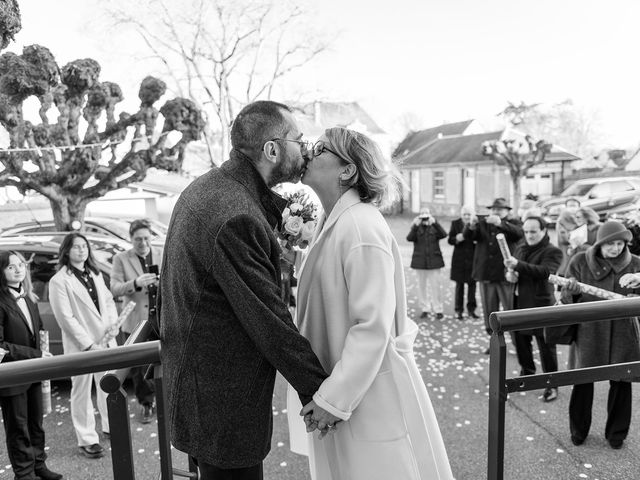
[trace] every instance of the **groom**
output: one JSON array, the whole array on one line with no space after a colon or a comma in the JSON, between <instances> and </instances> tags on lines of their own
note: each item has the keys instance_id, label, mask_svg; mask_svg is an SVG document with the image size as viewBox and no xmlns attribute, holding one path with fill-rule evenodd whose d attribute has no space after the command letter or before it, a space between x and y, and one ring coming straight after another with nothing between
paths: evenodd
<instances>
[{"instance_id":1,"label":"groom","mask_svg":"<svg viewBox=\"0 0 640 480\"><path fill-rule=\"evenodd\" d=\"M269 101L258 101L243 108L234 121L231 132L232 150L228 161L194 181L181 195L174 209L165 246L159 300L163 369L166 382L173 446L196 458L202 479L262 479L262 461L269 452L272 428L272 400L276 369L297 390L303 405L307 404L327 376L308 342L296 329L281 294L280 250L273 229L282 223L281 213L287 202L270 190L276 183L299 180L305 164L306 145L290 109L285 105Z\"/></svg>"}]
</instances>

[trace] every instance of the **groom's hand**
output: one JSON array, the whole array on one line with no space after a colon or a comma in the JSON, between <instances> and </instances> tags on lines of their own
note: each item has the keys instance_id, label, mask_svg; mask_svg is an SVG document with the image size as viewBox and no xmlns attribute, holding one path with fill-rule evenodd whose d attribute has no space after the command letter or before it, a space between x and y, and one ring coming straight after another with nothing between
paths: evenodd
<instances>
[{"instance_id":1,"label":"groom's hand","mask_svg":"<svg viewBox=\"0 0 640 480\"><path fill-rule=\"evenodd\" d=\"M320 407L313 401L311 401L301 409L300 415L303 416L306 426L307 432L312 432L316 429L320 430L320 438L322 438L328 433L337 428L336 424L342 421L340 418L333 415Z\"/></svg>"}]
</instances>

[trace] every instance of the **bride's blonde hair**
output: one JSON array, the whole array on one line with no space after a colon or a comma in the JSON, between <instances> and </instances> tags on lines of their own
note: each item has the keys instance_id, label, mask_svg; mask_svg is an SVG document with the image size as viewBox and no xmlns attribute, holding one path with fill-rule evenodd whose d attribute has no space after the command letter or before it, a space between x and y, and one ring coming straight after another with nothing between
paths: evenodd
<instances>
[{"instance_id":1,"label":"bride's blonde hair","mask_svg":"<svg viewBox=\"0 0 640 480\"><path fill-rule=\"evenodd\" d=\"M400 188L404 182L396 166L382 152L376 142L360 132L340 127L335 127L324 130L327 140L341 159L356 166L356 172L348 180L339 180L343 186L356 188L362 201L372 203L379 207L385 207L390 205L400 198Z\"/></svg>"}]
</instances>

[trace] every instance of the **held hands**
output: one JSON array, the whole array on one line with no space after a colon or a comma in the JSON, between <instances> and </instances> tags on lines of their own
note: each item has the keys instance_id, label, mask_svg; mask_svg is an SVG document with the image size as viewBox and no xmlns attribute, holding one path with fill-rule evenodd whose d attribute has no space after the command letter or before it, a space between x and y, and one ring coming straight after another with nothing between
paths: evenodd
<instances>
[{"instance_id":1,"label":"held hands","mask_svg":"<svg viewBox=\"0 0 640 480\"><path fill-rule=\"evenodd\" d=\"M457 243L460 243L464 241L464 237L462 233L458 233L457 235L456 233L455 239Z\"/></svg>"},{"instance_id":2,"label":"held hands","mask_svg":"<svg viewBox=\"0 0 640 480\"><path fill-rule=\"evenodd\" d=\"M147 287L151 285L156 284L158 280L156 274L150 273L145 273L136 278L135 282L138 287Z\"/></svg>"},{"instance_id":3,"label":"held hands","mask_svg":"<svg viewBox=\"0 0 640 480\"><path fill-rule=\"evenodd\" d=\"M342 420L318 406L314 401L311 401L301 409L300 415L304 417L307 432L310 433L317 429L320 433L319 438L322 439L323 437L337 429L336 423L343 421Z\"/></svg>"},{"instance_id":4,"label":"held hands","mask_svg":"<svg viewBox=\"0 0 640 480\"><path fill-rule=\"evenodd\" d=\"M622 288L640 288L640 273L627 273L620 278L619 283Z\"/></svg>"}]
</instances>

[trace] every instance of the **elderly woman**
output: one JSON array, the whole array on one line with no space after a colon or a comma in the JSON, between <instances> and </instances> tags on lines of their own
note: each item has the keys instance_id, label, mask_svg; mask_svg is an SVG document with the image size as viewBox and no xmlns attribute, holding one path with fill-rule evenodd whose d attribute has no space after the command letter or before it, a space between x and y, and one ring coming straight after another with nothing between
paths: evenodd
<instances>
[{"instance_id":1,"label":"elderly woman","mask_svg":"<svg viewBox=\"0 0 640 480\"><path fill-rule=\"evenodd\" d=\"M568 266L566 276L571 281L562 290L561 302L566 303L589 302L599 299L581 291L575 282L581 282L625 295L640 293L640 288L630 288L628 280L630 274L640 271L640 258L630 254L627 245L632 235L620 222L608 221L599 228L594 245L584 252L577 253ZM579 324L575 340L571 345L569 355L569 369L629 362L640 360L640 348L637 319L633 317L614 321L599 321ZM605 428L605 437L613 449L621 448L629 430L631 417L632 394L630 381L619 381L611 380L607 406L608 416ZM571 439L575 446L582 444L588 435L591 423L594 387L592 383L573 385L569 409Z\"/></svg>"},{"instance_id":2,"label":"elderly woman","mask_svg":"<svg viewBox=\"0 0 640 480\"><path fill-rule=\"evenodd\" d=\"M432 406L412 353L418 326L407 316L405 286L401 254L395 239L377 206L388 204L397 196L398 176L392 165L382 154L378 146L363 134L343 128L330 128L313 147L313 155L302 178L317 194L324 209L300 272L298 296L298 325L301 333L307 338L325 370L331 373L302 411L309 431L317 428L322 432L308 437L312 477L316 480L368 480L376 478L392 478L396 480L451 479L452 475L444 445Z\"/></svg>"},{"instance_id":3,"label":"elderly woman","mask_svg":"<svg viewBox=\"0 0 640 480\"><path fill-rule=\"evenodd\" d=\"M450 279L455 282L455 300L454 309L458 320L463 320L463 311L465 284L467 284L467 311L470 317L475 319L479 318L475 312L477 305L475 291L476 293L476 283L472 276L473 266L473 260L475 249L475 242L470 239L465 239L463 233L465 227L471 223L475 216L475 212L473 208L469 206L463 206L460 211L460 218L452 221L448 237L448 243L454 246L451 264Z\"/></svg>"}]
</instances>

